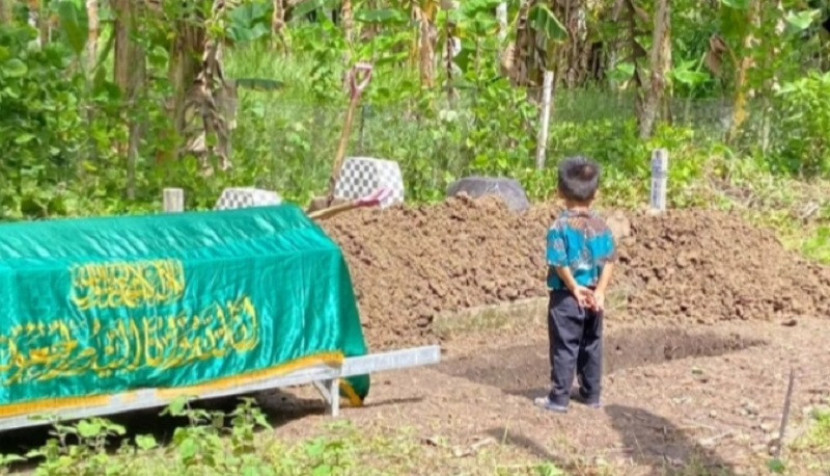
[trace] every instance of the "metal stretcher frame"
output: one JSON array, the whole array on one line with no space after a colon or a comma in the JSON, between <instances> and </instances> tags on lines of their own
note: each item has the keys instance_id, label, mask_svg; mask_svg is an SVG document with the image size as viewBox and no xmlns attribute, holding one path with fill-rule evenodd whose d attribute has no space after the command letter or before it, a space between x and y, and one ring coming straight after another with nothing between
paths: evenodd
<instances>
[{"instance_id":1,"label":"metal stretcher frame","mask_svg":"<svg viewBox=\"0 0 830 476\"><path fill-rule=\"evenodd\" d=\"M439 363L441 358L440 346L425 346L344 359L341 367L335 367L323 364L299 370L283 376L267 379L226 389L205 392L195 397L199 399L210 399L245 394L267 390L301 385L312 384L316 387L328 404L331 416L338 417L340 410L339 379L348 377L421 366ZM127 393L114 395L108 404L56 411L48 415L22 415L0 419L0 431L29 427L49 425L56 421L62 422L122 413L138 410L164 407L171 403L173 399L160 397L159 389L154 388L128 392L132 398L126 399Z\"/></svg>"}]
</instances>

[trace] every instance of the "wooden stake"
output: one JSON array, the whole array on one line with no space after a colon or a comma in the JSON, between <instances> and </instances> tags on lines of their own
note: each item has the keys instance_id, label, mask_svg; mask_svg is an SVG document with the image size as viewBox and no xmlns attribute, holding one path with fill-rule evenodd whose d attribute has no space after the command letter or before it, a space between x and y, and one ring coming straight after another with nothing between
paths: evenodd
<instances>
[{"instance_id":1,"label":"wooden stake","mask_svg":"<svg viewBox=\"0 0 830 476\"><path fill-rule=\"evenodd\" d=\"M784 442L786 429L789 417L794 381L794 369L791 367L787 389L779 432L778 444L775 449L775 453L774 458L779 461Z\"/></svg>"},{"instance_id":2,"label":"wooden stake","mask_svg":"<svg viewBox=\"0 0 830 476\"><path fill-rule=\"evenodd\" d=\"M541 122L537 140L536 163L537 170L544 170L546 159L546 147L548 138L549 124L551 110L554 75L553 71L544 71L543 94L543 102L541 114Z\"/></svg>"}]
</instances>

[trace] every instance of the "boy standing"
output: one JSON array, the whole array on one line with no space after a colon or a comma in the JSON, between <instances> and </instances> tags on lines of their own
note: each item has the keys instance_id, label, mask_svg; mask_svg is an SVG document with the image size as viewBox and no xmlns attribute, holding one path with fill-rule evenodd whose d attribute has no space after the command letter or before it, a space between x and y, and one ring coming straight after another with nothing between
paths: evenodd
<instances>
[{"instance_id":1,"label":"boy standing","mask_svg":"<svg viewBox=\"0 0 830 476\"><path fill-rule=\"evenodd\" d=\"M602 334L605 294L617 256L613 234L602 218L590 209L596 196L601 172L598 164L582 157L568 158L559 165L558 194L564 200L566 209L557 219L548 231L547 238L548 286L550 295L548 313L552 388L548 396L537 398L534 404L553 411L565 413L570 402L574 373L578 376L580 401L594 408L599 408L602 371Z\"/></svg>"}]
</instances>

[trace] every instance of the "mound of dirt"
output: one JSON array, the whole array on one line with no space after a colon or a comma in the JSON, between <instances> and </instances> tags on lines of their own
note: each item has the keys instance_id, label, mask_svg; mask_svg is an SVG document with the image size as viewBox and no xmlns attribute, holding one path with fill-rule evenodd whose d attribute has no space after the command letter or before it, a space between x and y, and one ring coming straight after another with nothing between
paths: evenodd
<instances>
[{"instance_id":1,"label":"mound of dirt","mask_svg":"<svg viewBox=\"0 0 830 476\"><path fill-rule=\"evenodd\" d=\"M324 222L324 227L345 251L352 273L368 341L372 349L384 349L435 341L430 325L435 315L477 306L545 296L545 232L558 211L552 206L535 206L523 215L513 215L499 199L488 197L475 200L458 196L440 205L359 211ZM630 236L620 241L620 266L612 287L616 304L608 314L608 319L671 322L709 322L736 319L765 319L830 312L830 270L810 263L783 249L772 233L754 228L733 214L709 211L673 211L659 218L641 214L630 217Z\"/></svg>"},{"instance_id":2,"label":"mound of dirt","mask_svg":"<svg viewBox=\"0 0 830 476\"><path fill-rule=\"evenodd\" d=\"M623 276L618 289L627 294L628 317L680 322L692 320L699 323L736 319L768 319L809 315L823 315L830 311L830 269L809 262L784 248L771 231L754 228L735 214L710 211L673 211L662 218L637 216L632 219L632 238L621 246L621 261Z\"/></svg>"}]
</instances>

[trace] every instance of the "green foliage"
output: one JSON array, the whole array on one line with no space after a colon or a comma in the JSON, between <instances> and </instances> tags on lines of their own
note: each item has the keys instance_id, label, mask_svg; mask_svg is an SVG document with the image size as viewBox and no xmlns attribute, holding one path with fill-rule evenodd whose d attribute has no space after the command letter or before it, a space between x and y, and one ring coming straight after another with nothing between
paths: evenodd
<instances>
[{"instance_id":1,"label":"green foliage","mask_svg":"<svg viewBox=\"0 0 830 476\"><path fill-rule=\"evenodd\" d=\"M67 182L67 178L84 174L89 171L91 146L101 153L97 158L103 162L113 159L105 151L119 131L109 115L101 115L90 125L81 116L79 107L86 94L86 80L80 73L71 73L68 51L58 43L43 49L30 48L28 43L36 38L36 31L27 27L0 27L0 110L0 147L4 152L3 166L7 182L0 191L0 218L17 219L27 216L42 216L67 213L83 193L83 185ZM103 88L96 99L104 97L110 92ZM88 156L86 161L77 161L80 156Z\"/></svg>"},{"instance_id":2,"label":"green foliage","mask_svg":"<svg viewBox=\"0 0 830 476\"><path fill-rule=\"evenodd\" d=\"M278 190L287 200L305 203L325 188L348 102L343 86L347 52L351 62L372 61L376 72L358 113L348 153L398 160L403 170L410 202L440 201L452 180L471 174L504 175L520 179L533 200L548 199L555 185L555 166L562 157L579 154L594 157L605 166L604 195L609 204L635 206L648 200L649 160L654 147L667 147L670 152L670 205L697 207L711 202L711 194L701 192L709 175L762 163L770 173L828 174L828 85L824 75L799 73L823 45L814 33L819 14L797 2L783 2L781 10L768 9L757 27L748 24L749 1L722 0L718 8L700 8L699 2L680 0L673 6L671 91L684 102L672 112L688 116L702 108L699 98L732 97L734 58L724 53L722 76L716 79L707 69L704 60L712 34L719 34L737 56L752 55L751 84L767 100L766 115L775 125L764 148L758 146L757 114L744 141L729 149L718 143L724 129L717 120L694 118L671 125L664 123L649 142L637 139L631 89L613 92L606 87L632 78L632 66L625 51L587 88L574 92L557 90L550 128L546 170L535 170L539 108L500 74L495 0L464 1L456 11L436 15L436 54L444 54L450 22L463 47L452 79L447 77L445 58L436 61L437 89L422 88L417 67L419 30L408 4L354 5L358 41L348 53L341 27L321 14L315 22L305 21L304 14L333 5L330 0L307 1L292 10L290 55L276 52L269 38L272 1L250 0L231 10L226 19L210 26L210 36L227 39L226 73L242 85L277 84L277 88L240 88L238 126L232 133L234 169L205 178L193 159L173 160L180 144L165 104L175 93L167 79L172 45L171 25L190 24L210 11L210 2L164 2L163 15L142 17L136 40L148 54L149 82L136 103L130 105L110 80L111 50L104 48L99 68L84 72L81 60L87 40L87 17L81 1L54 1L49 4L59 22L51 43L42 49L32 46L38 32L20 23L0 26L0 145L7 154L0 168L5 184L0 190L0 221L54 216L145 212L157 209L162 187L177 186L185 188L188 208L210 208L224 186L250 185ZM566 50L571 39L555 10L539 4L529 18L550 54ZM586 17L589 39L610 47L626 33L607 20L611 11L597 6ZM135 177L127 178L125 151L128 117L143 125ZM743 51L742 40L751 32L763 46ZM130 183L136 188L135 201L127 200L124 191ZM112 46L106 19L101 42ZM768 96L776 80L783 85L777 97ZM779 19L787 28L782 34L773 31ZM637 37L649 48L650 32ZM16 14L25 22L25 9ZM446 88L457 94L450 100Z\"/></svg>"},{"instance_id":3,"label":"green foliage","mask_svg":"<svg viewBox=\"0 0 830 476\"><path fill-rule=\"evenodd\" d=\"M775 153L778 159L775 165L786 172L810 175L830 175L830 138L826 135L830 127L830 73L821 74L813 73L806 77L784 84L779 92L778 118L775 132L777 140Z\"/></svg>"},{"instance_id":4,"label":"green foliage","mask_svg":"<svg viewBox=\"0 0 830 476\"><path fill-rule=\"evenodd\" d=\"M24 457L13 455L0 455L0 472L11 464L30 460L39 461L34 474L41 476L84 475L98 475L207 474L276 475L270 456L263 455L255 433L258 428L271 428L264 415L253 403L252 399L242 399L242 403L229 415L192 408L186 400L181 399L172 403L162 414L187 418L190 424L176 429L169 447L161 449L153 435L136 435L132 442L125 438L126 429L105 419L95 418L70 425L55 423L51 439L41 448L30 452ZM173 464L148 466L139 464L141 456L168 453L175 458ZM109 451L111 444L120 439L120 445L115 452ZM332 451L325 447L318 457L327 458ZM226 417L230 417L230 428L225 425Z\"/></svg>"},{"instance_id":5,"label":"green foliage","mask_svg":"<svg viewBox=\"0 0 830 476\"><path fill-rule=\"evenodd\" d=\"M57 2L53 7L56 10L61 22L61 31L65 37L68 44L76 55L80 56L86 45L88 38L88 19L86 16L86 10L80 7L76 2L65 0Z\"/></svg>"},{"instance_id":6,"label":"green foliage","mask_svg":"<svg viewBox=\"0 0 830 476\"><path fill-rule=\"evenodd\" d=\"M565 472L552 463L544 463L544 464L537 466L535 474L539 476L565 476Z\"/></svg>"},{"instance_id":7,"label":"green foliage","mask_svg":"<svg viewBox=\"0 0 830 476\"><path fill-rule=\"evenodd\" d=\"M830 265L830 227L826 226L820 226L817 231L806 239L802 246L803 253L808 257L822 263Z\"/></svg>"},{"instance_id":8,"label":"green foliage","mask_svg":"<svg viewBox=\"0 0 830 476\"><path fill-rule=\"evenodd\" d=\"M779 474L803 474L801 473L789 473L787 468L802 469L808 474L830 474L830 410L826 407L815 408L810 414L809 425L807 432L799 437L788 449L787 461L772 461L777 467Z\"/></svg>"}]
</instances>

